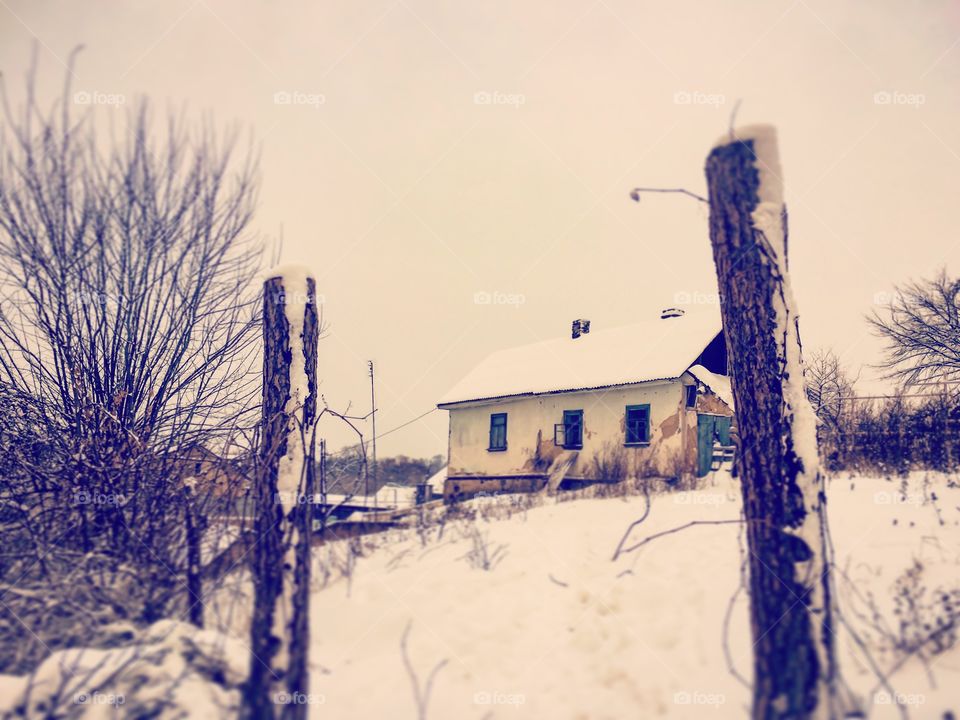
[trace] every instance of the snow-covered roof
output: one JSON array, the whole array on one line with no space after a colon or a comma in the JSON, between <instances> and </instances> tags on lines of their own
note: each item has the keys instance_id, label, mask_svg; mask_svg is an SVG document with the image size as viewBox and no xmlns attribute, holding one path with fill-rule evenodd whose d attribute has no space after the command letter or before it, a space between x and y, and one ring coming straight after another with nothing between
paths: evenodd
<instances>
[{"instance_id":1,"label":"snow-covered roof","mask_svg":"<svg viewBox=\"0 0 960 720\"><path fill-rule=\"evenodd\" d=\"M710 371L701 365L696 365L689 368L688 372L705 385L729 407L733 410L734 404L731 382L729 376L716 374Z\"/></svg>"},{"instance_id":2,"label":"snow-covered roof","mask_svg":"<svg viewBox=\"0 0 960 720\"><path fill-rule=\"evenodd\" d=\"M448 470L447 466L444 466L434 474L427 480L427 484L431 487L433 492L437 494L442 494L444 489L444 485L447 478Z\"/></svg>"},{"instance_id":3,"label":"snow-covered roof","mask_svg":"<svg viewBox=\"0 0 960 720\"><path fill-rule=\"evenodd\" d=\"M659 309L643 322L625 327L594 330L574 340L569 336L496 352L484 360L441 398L439 405L506 397L598 388L680 377L722 329L718 307L709 305L687 310L681 317L661 318Z\"/></svg>"}]
</instances>

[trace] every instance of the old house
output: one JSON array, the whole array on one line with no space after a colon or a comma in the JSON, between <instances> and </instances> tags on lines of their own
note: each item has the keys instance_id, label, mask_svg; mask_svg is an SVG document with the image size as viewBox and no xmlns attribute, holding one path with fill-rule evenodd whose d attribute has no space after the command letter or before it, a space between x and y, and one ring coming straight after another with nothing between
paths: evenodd
<instances>
[{"instance_id":1,"label":"old house","mask_svg":"<svg viewBox=\"0 0 960 720\"><path fill-rule=\"evenodd\" d=\"M596 481L616 482L630 477L704 475L710 472L715 446L728 445L733 403L727 371L726 348L717 307L702 307L691 313L671 307L634 326L598 330L585 320L573 321L571 336L496 352L480 363L443 397L437 406L449 412L448 468L443 492L448 499L467 497L483 492L531 491Z\"/></svg>"}]
</instances>

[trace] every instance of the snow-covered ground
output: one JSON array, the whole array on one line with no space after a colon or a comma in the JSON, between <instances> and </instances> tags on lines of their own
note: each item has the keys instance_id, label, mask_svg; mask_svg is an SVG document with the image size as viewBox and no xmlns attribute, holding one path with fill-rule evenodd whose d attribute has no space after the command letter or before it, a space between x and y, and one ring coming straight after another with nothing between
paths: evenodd
<instances>
[{"instance_id":1,"label":"snow-covered ground","mask_svg":"<svg viewBox=\"0 0 960 720\"><path fill-rule=\"evenodd\" d=\"M510 718L741 718L746 716L750 693L734 673L750 678L751 650L746 594L738 591L742 548L739 523L700 525L659 537L614 561L610 560L627 526L644 512L643 496L596 498L566 495L523 510L530 496L487 497L464 504L477 515L418 532L413 528L319 547L312 610L312 677L310 717L330 719L403 718L457 719ZM921 661L914 658L903 663L873 625L884 622L895 632L894 583L919 561L923 602L940 600L934 589L960 589L960 490L949 477L916 473L905 486L897 479L839 477L830 482L828 497L841 609L858 642L844 626L839 632L842 668L849 686L861 697L870 717L942 718L960 708L960 650L956 647ZM725 521L739 518L739 489L723 474L699 491L654 495L648 518L631 533L631 543L695 520ZM193 676L182 683L180 708L223 707L238 699L238 693L198 687ZM243 671L246 628L234 619L226 648L228 676ZM216 656L215 637L187 635L178 625L167 646L195 651L197 643ZM6 707L16 704L23 679L1 678ZM56 667L66 654L56 653L41 674L52 688L58 680ZM135 692L135 682L114 688L109 682L94 689L103 696ZM884 671L896 668L888 686L879 685L870 663ZM108 710L87 701L89 718Z\"/></svg>"},{"instance_id":2,"label":"snow-covered ground","mask_svg":"<svg viewBox=\"0 0 960 720\"><path fill-rule=\"evenodd\" d=\"M426 715L430 718L509 718L746 717L750 693L729 670L724 651L724 619L740 581L740 524L699 525L657 539L612 563L611 557L626 527L643 512L644 499L635 496L545 504L509 518L446 527L441 541L423 545L416 535L367 541L377 549L358 561L349 583L341 578L315 594L312 608L315 718L416 717L415 687L402 658L400 641L409 622L408 655L422 687L436 663L447 662L435 675ZM924 503L924 475L917 474L903 493L899 480L841 478L830 482L829 509L836 561L850 579L837 578L846 617L881 669L891 668L898 658L881 650L881 639L857 613L870 617L867 595L895 629L892 601L893 583L917 559L924 565L923 580L931 596L935 587L960 588L960 491L945 478L930 475ZM841 657L847 682L864 700L871 717L899 717L898 698L914 718L942 718L944 711L960 709L960 649L955 647L927 662L909 661L891 678L892 688L879 687L864 655L846 630L840 629ZM727 477L698 492L656 495L648 519L631 534L638 539L697 520L727 520L739 517L739 491ZM751 646L745 593L737 595L728 624L730 663L742 676L750 678ZM471 560L475 527L491 554L499 548L502 559L486 571ZM481 506L505 501L496 497L475 502Z\"/></svg>"}]
</instances>

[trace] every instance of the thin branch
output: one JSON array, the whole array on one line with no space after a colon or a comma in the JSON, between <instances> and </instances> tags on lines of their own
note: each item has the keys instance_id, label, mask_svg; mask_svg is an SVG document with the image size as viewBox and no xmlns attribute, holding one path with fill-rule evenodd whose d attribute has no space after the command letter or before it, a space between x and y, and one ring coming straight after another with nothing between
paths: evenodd
<instances>
[{"instance_id":1,"label":"thin branch","mask_svg":"<svg viewBox=\"0 0 960 720\"><path fill-rule=\"evenodd\" d=\"M732 143L735 139L735 128L736 118L742 101L741 99L737 99L731 112L729 123L729 138Z\"/></svg>"},{"instance_id":2,"label":"thin branch","mask_svg":"<svg viewBox=\"0 0 960 720\"><path fill-rule=\"evenodd\" d=\"M410 678L417 707L417 714L418 720L427 720L427 708L435 678L439 671L448 663L448 659L443 659L435 665L428 675L425 685L421 688L417 674L408 655L407 646L408 637L412 627L412 620L407 625L401 639L401 652L404 665Z\"/></svg>"},{"instance_id":3,"label":"thin branch","mask_svg":"<svg viewBox=\"0 0 960 720\"><path fill-rule=\"evenodd\" d=\"M659 532L645 538L639 542L631 546L618 551L614 558L615 559L617 554L625 554L634 551L647 544L653 540L661 537L673 534L694 526L708 525L740 524L746 521L740 519L734 519L730 520L721 520L713 521L699 520L691 521L685 524L666 531Z\"/></svg>"},{"instance_id":4,"label":"thin branch","mask_svg":"<svg viewBox=\"0 0 960 720\"><path fill-rule=\"evenodd\" d=\"M621 539L610 561L616 562L621 553L624 545L634 528L643 523L650 513L651 505L648 486L644 485L644 490L645 508L641 517L630 524Z\"/></svg>"}]
</instances>

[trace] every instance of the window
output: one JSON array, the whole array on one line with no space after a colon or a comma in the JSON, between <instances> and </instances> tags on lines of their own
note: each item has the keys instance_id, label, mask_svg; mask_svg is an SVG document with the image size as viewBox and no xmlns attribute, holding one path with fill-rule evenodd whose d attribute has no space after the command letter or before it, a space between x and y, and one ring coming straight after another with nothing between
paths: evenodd
<instances>
[{"instance_id":1,"label":"window","mask_svg":"<svg viewBox=\"0 0 960 720\"><path fill-rule=\"evenodd\" d=\"M686 404L685 402L687 408L696 408L697 392L697 384L685 386L686 398Z\"/></svg>"},{"instance_id":2,"label":"window","mask_svg":"<svg viewBox=\"0 0 960 720\"><path fill-rule=\"evenodd\" d=\"M563 446L566 448L582 448L583 444L583 410L565 410L563 414Z\"/></svg>"},{"instance_id":3,"label":"window","mask_svg":"<svg viewBox=\"0 0 960 720\"><path fill-rule=\"evenodd\" d=\"M507 446L507 413L495 413L490 415L489 448L490 451L499 451L506 450Z\"/></svg>"},{"instance_id":4,"label":"window","mask_svg":"<svg viewBox=\"0 0 960 720\"><path fill-rule=\"evenodd\" d=\"M650 407L648 403L643 405L627 405L625 411L625 445L648 443L650 438Z\"/></svg>"}]
</instances>

